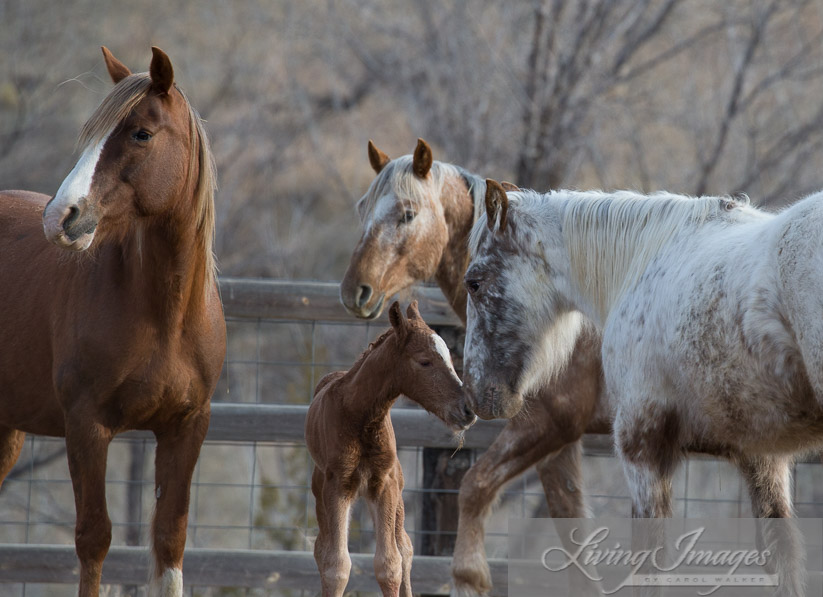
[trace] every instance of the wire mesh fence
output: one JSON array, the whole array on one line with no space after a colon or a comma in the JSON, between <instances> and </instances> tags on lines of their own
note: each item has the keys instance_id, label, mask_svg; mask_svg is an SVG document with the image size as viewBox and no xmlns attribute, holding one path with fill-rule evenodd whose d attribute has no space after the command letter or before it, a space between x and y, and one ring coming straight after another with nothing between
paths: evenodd
<instances>
[{"instance_id":1,"label":"wire mesh fence","mask_svg":"<svg viewBox=\"0 0 823 597\"><path fill-rule=\"evenodd\" d=\"M245 441L256 435L239 428L229 440L207 440L203 447L192 484L187 549L311 552L317 532L313 497L310 490L311 459L300 441ZM364 323L329 314L331 300L336 303L336 288L296 286L282 290L289 306L284 307L278 298L263 293L255 310L225 295L228 332L227 360L213 402L271 405L309 405L315 384L326 372L348 368L369 343L387 327L385 321ZM29 437L19 460L0 491L0 544L72 545L74 536L74 500L62 439ZM117 438L110 448L107 473L107 492L114 546L148 546L154 495L154 440L145 436ZM723 461L691 457L679 470L674 480L675 517L738 517L751 515L746 489L733 466ZM537 475L531 470L508 485L486 528L486 553L491 558L506 558L507 521L510 516L547 516L545 499ZM407 445L398 450L405 477L406 526L419 554L424 537L440 534L453 538L457 524L435 529L424 523L425 496L437 493L454 496L458 489L433 489L426 484L424 447ZM616 458L602 451L589 451L584 458L584 476L589 505L596 516L631 516L629 494ZM823 468L814 458L795 465L794 496L799 517L823 517ZM25 582L0 582L0 596L74 595L77 587L69 584L42 583L36 577ZM374 535L367 509L360 504L352 513L349 544L351 553L373 553ZM314 590L286 589L274 591L245 586L196 585L186 581L189 595L314 594ZM450 322L434 303L421 309L425 317ZM143 588L121 585L110 587L110 594L142 594ZM446 566L442 583L448 583ZM474 450L472 460L482 452Z\"/></svg>"}]
</instances>

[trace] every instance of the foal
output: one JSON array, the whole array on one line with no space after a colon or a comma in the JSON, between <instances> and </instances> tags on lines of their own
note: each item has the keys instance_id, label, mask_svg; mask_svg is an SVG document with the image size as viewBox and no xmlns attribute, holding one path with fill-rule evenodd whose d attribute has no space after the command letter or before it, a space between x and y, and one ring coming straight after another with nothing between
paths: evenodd
<instances>
[{"instance_id":1,"label":"foal","mask_svg":"<svg viewBox=\"0 0 823 597\"><path fill-rule=\"evenodd\" d=\"M462 407L462 384L454 369L445 342L428 327L420 316L416 301L408 307L406 319L396 301L390 308L389 316L392 327L371 344L349 371L337 371L324 376L318 384L307 416L305 436L307 446L315 464L312 480L319 530L314 552L321 577L323 596L342 595L348 581L351 565L347 547L348 520L351 504L359 494L366 498L374 523L377 543L374 564L375 574L384 596L411 595L410 572L413 547L404 527L403 474L397 457L394 431L390 419L390 408L400 394L404 394L437 416L453 429L462 432L475 421L475 416Z\"/></svg>"}]
</instances>

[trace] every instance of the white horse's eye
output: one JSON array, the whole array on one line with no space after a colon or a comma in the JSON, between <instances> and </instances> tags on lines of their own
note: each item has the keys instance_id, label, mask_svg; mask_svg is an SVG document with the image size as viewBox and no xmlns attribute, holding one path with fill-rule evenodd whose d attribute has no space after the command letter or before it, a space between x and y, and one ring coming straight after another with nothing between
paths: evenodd
<instances>
[{"instance_id":1,"label":"white horse's eye","mask_svg":"<svg viewBox=\"0 0 823 597\"><path fill-rule=\"evenodd\" d=\"M474 279L466 280L465 285L467 290L470 294L474 294L479 291L480 287L480 281Z\"/></svg>"}]
</instances>

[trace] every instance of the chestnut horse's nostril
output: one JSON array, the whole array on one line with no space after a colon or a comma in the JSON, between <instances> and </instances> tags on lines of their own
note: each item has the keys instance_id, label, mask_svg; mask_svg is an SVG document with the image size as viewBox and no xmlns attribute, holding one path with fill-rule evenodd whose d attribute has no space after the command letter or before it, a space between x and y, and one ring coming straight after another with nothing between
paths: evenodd
<instances>
[{"instance_id":1,"label":"chestnut horse's nostril","mask_svg":"<svg viewBox=\"0 0 823 597\"><path fill-rule=\"evenodd\" d=\"M372 295L373 291L371 285L359 285L355 299L355 305L359 308L364 307L368 302Z\"/></svg>"},{"instance_id":2,"label":"chestnut horse's nostril","mask_svg":"<svg viewBox=\"0 0 823 597\"><path fill-rule=\"evenodd\" d=\"M80 209L76 206L73 205L68 208L68 213L61 223L62 228L65 230L69 227L78 219L80 215Z\"/></svg>"}]
</instances>

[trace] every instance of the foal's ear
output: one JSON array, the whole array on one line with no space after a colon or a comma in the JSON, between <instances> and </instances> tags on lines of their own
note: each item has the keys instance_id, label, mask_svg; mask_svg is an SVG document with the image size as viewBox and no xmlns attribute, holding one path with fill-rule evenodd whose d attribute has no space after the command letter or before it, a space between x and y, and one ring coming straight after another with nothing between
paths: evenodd
<instances>
[{"instance_id":1,"label":"foal's ear","mask_svg":"<svg viewBox=\"0 0 823 597\"><path fill-rule=\"evenodd\" d=\"M398 301L394 301L389 310L389 320L401 345L405 343L408 331L408 323L403 314Z\"/></svg>"},{"instance_id":2,"label":"foal's ear","mask_svg":"<svg viewBox=\"0 0 823 597\"><path fill-rule=\"evenodd\" d=\"M371 165L375 172L379 174L385 166L389 163L390 159L388 155L383 152L376 147L371 139L368 141L368 157Z\"/></svg>"},{"instance_id":3,"label":"foal's ear","mask_svg":"<svg viewBox=\"0 0 823 597\"><path fill-rule=\"evenodd\" d=\"M518 186L513 183L506 181L501 181L501 185L503 189L507 192L518 192L521 190Z\"/></svg>"},{"instance_id":4,"label":"foal's ear","mask_svg":"<svg viewBox=\"0 0 823 597\"><path fill-rule=\"evenodd\" d=\"M413 300L409 305L406 312L408 319L418 319L422 321L422 317L419 312L418 305L418 300Z\"/></svg>"},{"instance_id":5,"label":"foal's ear","mask_svg":"<svg viewBox=\"0 0 823 597\"><path fill-rule=\"evenodd\" d=\"M486 179L486 188L485 201L487 217L487 225L492 232L499 212L500 231L505 232L507 221L508 198L504 189L497 181L490 179Z\"/></svg>"},{"instance_id":6,"label":"foal's ear","mask_svg":"<svg viewBox=\"0 0 823 597\"><path fill-rule=\"evenodd\" d=\"M419 178L425 178L431 168L433 161L431 148L422 138L418 138L417 145L413 155L413 163L412 168L415 175Z\"/></svg>"},{"instance_id":7,"label":"foal's ear","mask_svg":"<svg viewBox=\"0 0 823 597\"><path fill-rule=\"evenodd\" d=\"M129 68L112 55L112 53L104 46L101 48L106 66L113 83L117 84L123 79L132 74Z\"/></svg>"},{"instance_id":8,"label":"foal's ear","mask_svg":"<svg viewBox=\"0 0 823 597\"><path fill-rule=\"evenodd\" d=\"M153 90L160 94L167 94L171 89L174 82L174 74L172 65L170 59L162 50L153 45L152 50L153 55L149 71Z\"/></svg>"}]
</instances>

